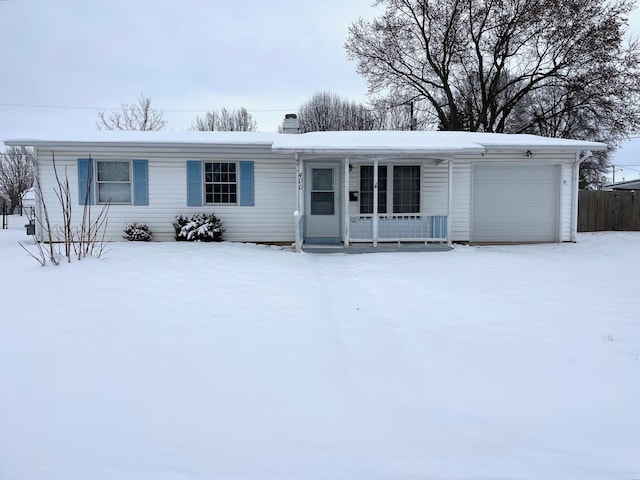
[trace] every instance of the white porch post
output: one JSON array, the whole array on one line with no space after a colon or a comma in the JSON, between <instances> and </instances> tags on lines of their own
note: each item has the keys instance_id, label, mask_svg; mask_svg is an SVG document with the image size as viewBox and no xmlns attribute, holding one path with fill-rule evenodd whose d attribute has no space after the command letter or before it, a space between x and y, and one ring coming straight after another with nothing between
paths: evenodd
<instances>
[{"instance_id":1,"label":"white porch post","mask_svg":"<svg viewBox=\"0 0 640 480\"><path fill-rule=\"evenodd\" d=\"M373 246L377 248L378 240L378 160L376 159L373 166L373 205L372 228L372 236Z\"/></svg>"},{"instance_id":2,"label":"white porch post","mask_svg":"<svg viewBox=\"0 0 640 480\"><path fill-rule=\"evenodd\" d=\"M447 219L447 244L450 248L452 245L452 215L453 193L453 160L449 158L448 163L448 196Z\"/></svg>"},{"instance_id":3,"label":"white porch post","mask_svg":"<svg viewBox=\"0 0 640 480\"><path fill-rule=\"evenodd\" d=\"M297 168L296 188L297 190L297 208L301 216L303 214L304 200L303 191L304 183L304 174L303 169L302 162L299 157L299 153L295 153L295 156Z\"/></svg>"},{"instance_id":4,"label":"white porch post","mask_svg":"<svg viewBox=\"0 0 640 480\"><path fill-rule=\"evenodd\" d=\"M297 175L296 176L297 205L296 216L294 212L295 229L294 227L296 238L295 237L296 251L301 251L302 244L303 242L304 232L302 231L304 223L304 176L303 163L298 153L295 153Z\"/></svg>"},{"instance_id":5,"label":"white porch post","mask_svg":"<svg viewBox=\"0 0 640 480\"><path fill-rule=\"evenodd\" d=\"M344 247L349 247L349 241L349 198L349 158L345 156L344 163L344 190L343 213L343 235Z\"/></svg>"}]
</instances>

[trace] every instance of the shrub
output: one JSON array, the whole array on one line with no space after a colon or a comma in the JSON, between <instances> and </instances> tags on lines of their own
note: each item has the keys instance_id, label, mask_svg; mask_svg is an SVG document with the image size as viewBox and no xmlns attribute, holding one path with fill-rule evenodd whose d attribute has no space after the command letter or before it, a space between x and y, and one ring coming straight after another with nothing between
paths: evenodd
<instances>
[{"instance_id":1,"label":"shrub","mask_svg":"<svg viewBox=\"0 0 640 480\"><path fill-rule=\"evenodd\" d=\"M176 241L199 241L208 242L212 241L219 242L223 241L223 232L225 231L222 227L222 222L212 213L200 213L190 216L178 215L173 225L175 230L175 237Z\"/></svg>"},{"instance_id":2,"label":"shrub","mask_svg":"<svg viewBox=\"0 0 640 480\"><path fill-rule=\"evenodd\" d=\"M123 238L130 241L149 241L153 239L152 233L147 225L141 224L137 223L128 224L125 228L123 232Z\"/></svg>"}]
</instances>

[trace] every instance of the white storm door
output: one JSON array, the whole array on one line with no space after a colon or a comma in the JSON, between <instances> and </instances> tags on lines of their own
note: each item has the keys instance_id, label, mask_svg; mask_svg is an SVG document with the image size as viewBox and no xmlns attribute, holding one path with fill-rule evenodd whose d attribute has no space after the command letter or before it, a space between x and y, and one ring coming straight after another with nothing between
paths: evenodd
<instances>
[{"instance_id":1,"label":"white storm door","mask_svg":"<svg viewBox=\"0 0 640 480\"><path fill-rule=\"evenodd\" d=\"M339 170L338 165L329 165L315 164L308 166L307 171L306 225L305 236L305 241L328 242L340 242L340 209Z\"/></svg>"}]
</instances>

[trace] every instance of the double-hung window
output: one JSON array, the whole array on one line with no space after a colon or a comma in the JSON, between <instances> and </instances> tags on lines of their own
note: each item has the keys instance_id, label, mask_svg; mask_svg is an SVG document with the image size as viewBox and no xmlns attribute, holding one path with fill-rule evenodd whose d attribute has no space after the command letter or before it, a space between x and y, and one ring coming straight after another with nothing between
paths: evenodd
<instances>
[{"instance_id":1,"label":"double-hung window","mask_svg":"<svg viewBox=\"0 0 640 480\"><path fill-rule=\"evenodd\" d=\"M131 176L130 161L97 161L97 176L96 180L98 203L127 204L131 204L132 199Z\"/></svg>"},{"instance_id":2,"label":"double-hung window","mask_svg":"<svg viewBox=\"0 0 640 480\"><path fill-rule=\"evenodd\" d=\"M416 165L405 166L393 166L393 213L420 213L420 167Z\"/></svg>"},{"instance_id":3,"label":"double-hung window","mask_svg":"<svg viewBox=\"0 0 640 480\"><path fill-rule=\"evenodd\" d=\"M212 204L237 204L237 194L238 190L237 183L237 164L234 162L205 162L204 167L205 179L204 183L205 189L205 203Z\"/></svg>"},{"instance_id":4,"label":"double-hung window","mask_svg":"<svg viewBox=\"0 0 640 480\"><path fill-rule=\"evenodd\" d=\"M398 165L392 166L378 165L378 213L385 213L389 212L388 205L392 205L392 212L401 214L420 213L420 165ZM361 214L373 214L373 197L374 193L373 166L369 165L360 165L360 190L359 197Z\"/></svg>"}]
</instances>

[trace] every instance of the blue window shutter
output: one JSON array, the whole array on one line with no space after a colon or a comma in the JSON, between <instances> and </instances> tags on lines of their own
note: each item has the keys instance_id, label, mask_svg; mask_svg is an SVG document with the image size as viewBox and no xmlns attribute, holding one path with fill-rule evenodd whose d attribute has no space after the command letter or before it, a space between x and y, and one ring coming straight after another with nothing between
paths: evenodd
<instances>
[{"instance_id":1,"label":"blue window shutter","mask_svg":"<svg viewBox=\"0 0 640 480\"><path fill-rule=\"evenodd\" d=\"M78 181L78 190L79 194L78 197L79 205L86 205L84 204L93 205L94 203L94 190L93 186L94 182L93 175L93 163L91 159L77 159Z\"/></svg>"},{"instance_id":2,"label":"blue window shutter","mask_svg":"<svg viewBox=\"0 0 640 480\"><path fill-rule=\"evenodd\" d=\"M187 206L202 206L202 161L187 161Z\"/></svg>"},{"instance_id":3,"label":"blue window shutter","mask_svg":"<svg viewBox=\"0 0 640 480\"><path fill-rule=\"evenodd\" d=\"M148 185L148 160L133 160L133 206L149 206Z\"/></svg>"},{"instance_id":4,"label":"blue window shutter","mask_svg":"<svg viewBox=\"0 0 640 480\"><path fill-rule=\"evenodd\" d=\"M239 161L239 168L240 188L239 203L240 206L255 206L254 191L254 161Z\"/></svg>"}]
</instances>

